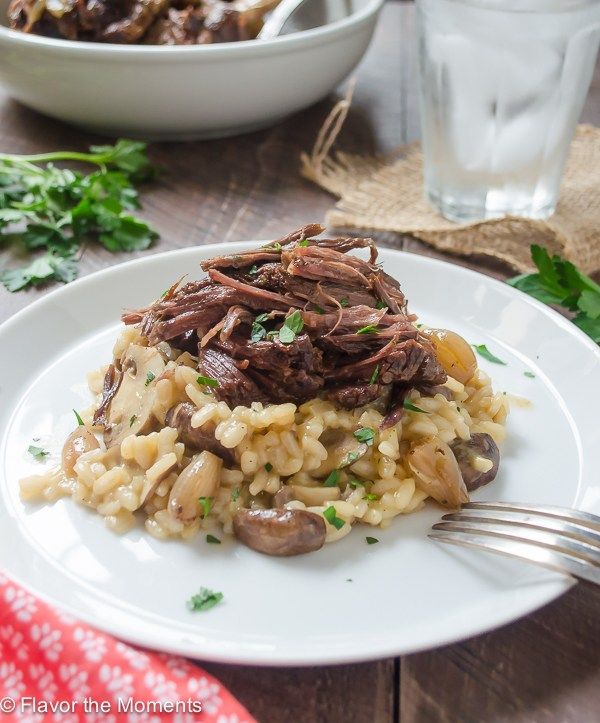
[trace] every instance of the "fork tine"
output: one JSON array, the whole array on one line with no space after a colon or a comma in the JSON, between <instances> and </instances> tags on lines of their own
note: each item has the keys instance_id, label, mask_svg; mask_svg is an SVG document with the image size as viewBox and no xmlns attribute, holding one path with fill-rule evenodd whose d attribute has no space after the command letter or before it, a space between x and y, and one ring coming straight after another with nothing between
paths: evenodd
<instances>
[{"instance_id":1,"label":"fork tine","mask_svg":"<svg viewBox=\"0 0 600 723\"><path fill-rule=\"evenodd\" d=\"M442 517L443 521L464 522L479 522L483 524L503 524L509 527L527 528L550 531L595 547L600 554L600 533L584 525L578 523L565 521L562 517L549 517L533 513L508 510L497 511L486 508L470 507L465 507L458 512L446 514Z\"/></svg>"},{"instance_id":2,"label":"fork tine","mask_svg":"<svg viewBox=\"0 0 600 723\"><path fill-rule=\"evenodd\" d=\"M600 517L591 513L581 511L557 506L545 505L527 505L505 502L494 502L481 501L477 502L470 502L462 506L462 509L480 509L519 512L534 514L551 518L559 519L584 526L597 532L600 532Z\"/></svg>"},{"instance_id":3,"label":"fork tine","mask_svg":"<svg viewBox=\"0 0 600 723\"><path fill-rule=\"evenodd\" d=\"M430 537L457 544L463 543L473 547L478 547L516 556L548 566L551 561L555 570L560 562L560 569L586 579L592 579L600 584L600 551L596 547L574 539L570 539L546 530L519 527L517 532L515 528L511 529L500 523L485 523L480 520L473 522L460 520L440 522L433 526Z\"/></svg>"},{"instance_id":4,"label":"fork tine","mask_svg":"<svg viewBox=\"0 0 600 723\"><path fill-rule=\"evenodd\" d=\"M487 523L480 520L473 522L461 520L457 522L446 521L435 524L432 529L441 529L471 532L477 534L485 534L543 546L583 560L600 568L600 550L593 546L581 541L568 538L554 532L521 526L507 526L495 522Z\"/></svg>"},{"instance_id":5,"label":"fork tine","mask_svg":"<svg viewBox=\"0 0 600 723\"><path fill-rule=\"evenodd\" d=\"M600 585L600 571L593 567L561 553L528 543L490 537L465 532L433 530L428 536L433 540L462 547L473 548L523 560L556 571L592 582Z\"/></svg>"}]
</instances>

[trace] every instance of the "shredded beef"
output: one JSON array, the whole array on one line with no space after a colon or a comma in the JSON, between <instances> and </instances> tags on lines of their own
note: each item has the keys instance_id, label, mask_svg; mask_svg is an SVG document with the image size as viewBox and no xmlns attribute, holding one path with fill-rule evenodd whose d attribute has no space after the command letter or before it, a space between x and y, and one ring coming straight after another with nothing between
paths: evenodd
<instances>
[{"instance_id":1,"label":"shredded beef","mask_svg":"<svg viewBox=\"0 0 600 723\"><path fill-rule=\"evenodd\" d=\"M254 37L257 31L249 14L235 8L230 0L53 0L52 4L44 0L12 0L9 5L8 14L10 28L25 32L65 39L125 44L182 45L217 43L244 40Z\"/></svg>"},{"instance_id":2,"label":"shredded beef","mask_svg":"<svg viewBox=\"0 0 600 723\"><path fill-rule=\"evenodd\" d=\"M445 382L446 376L428 339L417 330L398 282L383 272L377 264L377 250L371 239L351 238L327 239L315 238L324 229L312 223L262 247L213 258L201 264L209 279L173 285L163 297L146 308L123 313L125 324L138 324L151 345L166 340L182 349L197 343L199 373L216 380L215 397L232 405L291 401L300 403L320 395L347 409L356 408L380 398L390 399L387 422L399 418L403 398L410 388L432 389ZM349 253L356 249L369 250L368 261Z\"/></svg>"}]
</instances>

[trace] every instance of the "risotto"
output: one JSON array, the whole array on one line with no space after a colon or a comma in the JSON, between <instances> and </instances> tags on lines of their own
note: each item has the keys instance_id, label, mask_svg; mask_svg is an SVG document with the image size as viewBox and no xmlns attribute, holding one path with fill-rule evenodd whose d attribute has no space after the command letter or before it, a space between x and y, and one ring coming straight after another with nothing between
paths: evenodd
<instances>
[{"instance_id":1,"label":"risotto","mask_svg":"<svg viewBox=\"0 0 600 723\"><path fill-rule=\"evenodd\" d=\"M101 441L77 457L71 477L61 468L21 480L21 495L24 500L44 499L51 502L66 494L101 514L110 528L121 533L134 526L140 511L147 531L158 538L195 536L201 529L211 534L232 533L234 513L243 508L260 509L270 507L272 498L288 489L294 497L283 504L286 509L304 509L321 515L333 507L336 516L326 519L326 543L347 536L356 522L375 527L388 527L392 518L419 510L429 495L427 485L412 468L407 453L415 444L434 437L449 445L458 440L469 440L474 433L487 433L498 445L504 438L508 403L506 395L493 392L489 377L478 368L465 385L449 376L443 391L429 397L412 390L402 419L391 427L380 431L383 414L377 403L353 410L338 409L330 402L317 398L298 406L292 403L230 407L216 400L209 387L199 385L195 358L164 345L165 369L147 384L157 429L146 434L127 434L118 446L108 447ZM230 461L213 465L190 502L198 511L191 520L179 519L169 510L169 500L180 473L189 466L194 454L178 438L177 429L164 425L168 409L181 402L193 405L192 428L210 428L215 439L231 453ZM93 424L94 412L100 402L106 367L89 374L89 386L97 402L81 415L87 431L98 434L103 430ZM136 329L124 329L116 345L115 356L121 359L130 347L147 344ZM374 431L359 459L352 462L352 452L361 445L354 435L359 430ZM491 464L487 458L474 456L471 464L485 473ZM335 484L323 484L334 473Z\"/></svg>"},{"instance_id":2,"label":"risotto","mask_svg":"<svg viewBox=\"0 0 600 723\"><path fill-rule=\"evenodd\" d=\"M173 286L148 308L123 314L126 325L115 344L112 363L88 375L94 403L78 417L79 425L64 443L60 468L20 480L22 499L53 501L66 494L100 514L110 529L122 533L141 521L154 537L190 539L203 530L209 542L219 542L224 534L234 534L243 544L266 554L289 555L312 551L346 536L355 524L386 528L394 517L419 510L428 498L454 508L469 500L469 492L495 479L508 411L507 395L494 392L489 377L478 367L470 344L452 331L422 328L409 313L398 284L375 265L376 251L369 239L307 240L321 229L313 224L260 250L204 262L211 280ZM355 247L372 249L369 263L345 254ZM335 279L326 267L335 264Z\"/></svg>"}]
</instances>

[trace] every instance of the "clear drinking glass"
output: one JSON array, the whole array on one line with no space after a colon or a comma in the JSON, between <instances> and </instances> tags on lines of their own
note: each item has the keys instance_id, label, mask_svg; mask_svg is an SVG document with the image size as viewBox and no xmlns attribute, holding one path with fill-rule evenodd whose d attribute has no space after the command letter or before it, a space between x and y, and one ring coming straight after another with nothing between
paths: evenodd
<instances>
[{"instance_id":1,"label":"clear drinking glass","mask_svg":"<svg viewBox=\"0 0 600 723\"><path fill-rule=\"evenodd\" d=\"M417 0L421 121L424 158L424 181L426 197L447 219L465 221L512 215L544 218L553 213L557 201L560 181L569 146L592 78L600 35L600 0Z\"/></svg>"}]
</instances>

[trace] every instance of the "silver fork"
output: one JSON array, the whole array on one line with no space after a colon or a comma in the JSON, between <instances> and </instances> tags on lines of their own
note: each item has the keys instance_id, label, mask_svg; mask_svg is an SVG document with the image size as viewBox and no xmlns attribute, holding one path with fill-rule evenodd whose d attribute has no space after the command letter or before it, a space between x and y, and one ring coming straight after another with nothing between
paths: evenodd
<instances>
[{"instance_id":1,"label":"silver fork","mask_svg":"<svg viewBox=\"0 0 600 723\"><path fill-rule=\"evenodd\" d=\"M595 583L600 585L600 517L586 512L560 507L523 505L500 502L472 502L462 506L460 511L444 515L441 522L433 525L429 538L451 544L475 548L521 559Z\"/></svg>"}]
</instances>

